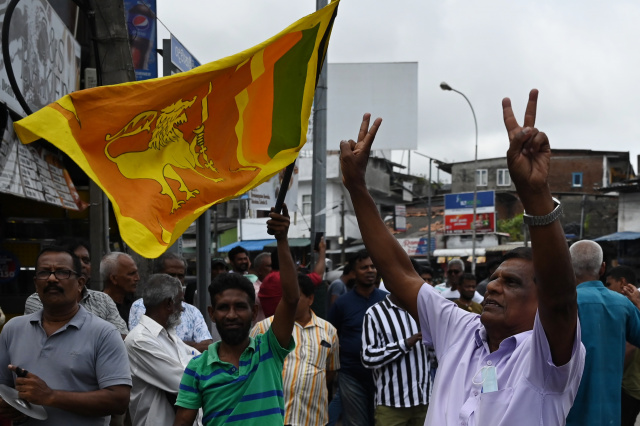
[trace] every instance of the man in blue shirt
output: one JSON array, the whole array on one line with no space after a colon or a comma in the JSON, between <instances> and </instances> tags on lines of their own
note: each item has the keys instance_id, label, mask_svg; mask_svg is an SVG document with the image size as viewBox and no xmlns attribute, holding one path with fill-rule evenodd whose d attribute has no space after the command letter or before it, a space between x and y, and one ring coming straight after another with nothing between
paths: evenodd
<instances>
[{"instance_id":1,"label":"man in blue shirt","mask_svg":"<svg viewBox=\"0 0 640 426\"><path fill-rule=\"evenodd\" d=\"M640 346L640 312L625 296L608 290L599 279L605 268L602 249L598 244L592 241L583 240L573 244L570 248L573 267L576 277L579 320L582 332L582 342L586 349L586 355L584 371L574 404L567 418L567 425L586 426L619 425L621 421L621 393L620 388L622 379L626 340L636 346Z\"/></svg>"},{"instance_id":2,"label":"man in blue shirt","mask_svg":"<svg viewBox=\"0 0 640 426\"><path fill-rule=\"evenodd\" d=\"M361 361L362 335L363 320L367 309L385 298L388 293L378 289L375 284L377 275L377 271L368 253L364 250L359 252L350 260L349 264L355 276L355 285L353 289L337 299L331 308L328 320L338 331L340 346L340 370L338 380L339 391L343 407L343 422L344 426L367 425L374 424L373 418L374 402L374 384L371 372L364 367Z\"/></svg>"}]
</instances>

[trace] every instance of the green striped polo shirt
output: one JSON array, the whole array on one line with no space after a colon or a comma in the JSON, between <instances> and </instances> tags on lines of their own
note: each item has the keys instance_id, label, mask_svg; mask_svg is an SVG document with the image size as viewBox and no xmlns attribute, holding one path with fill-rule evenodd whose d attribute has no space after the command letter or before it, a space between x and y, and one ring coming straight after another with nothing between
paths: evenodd
<instances>
[{"instance_id":1,"label":"green striped polo shirt","mask_svg":"<svg viewBox=\"0 0 640 426\"><path fill-rule=\"evenodd\" d=\"M262 426L283 425L284 409L282 375L284 359L296 346L293 337L287 349L282 348L270 328L267 332L250 339L249 345L241 355L238 368L231 364L220 360L218 353L220 342L213 343L203 354L192 359L187 366L182 378L176 403L177 406L189 409L203 408L203 425L210 426L231 423Z\"/></svg>"}]
</instances>

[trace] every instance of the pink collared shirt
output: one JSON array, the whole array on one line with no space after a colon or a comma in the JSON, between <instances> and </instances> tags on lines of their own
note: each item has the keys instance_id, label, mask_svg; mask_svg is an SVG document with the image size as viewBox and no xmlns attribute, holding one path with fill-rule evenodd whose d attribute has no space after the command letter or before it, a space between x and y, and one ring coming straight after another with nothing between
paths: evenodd
<instances>
[{"instance_id":1,"label":"pink collared shirt","mask_svg":"<svg viewBox=\"0 0 640 426\"><path fill-rule=\"evenodd\" d=\"M571 360L561 367L555 366L552 360L549 345L537 313L533 330L517 334L504 340L496 352L490 353L485 327L480 323L480 316L460 309L452 302L443 298L429 285L425 283L419 292L418 301L419 318L425 344L434 346L438 361L438 368L425 425L496 426L563 425L577 393L584 365L585 349L581 342L579 321L576 331ZM497 391L483 393L483 372L494 367L497 378Z\"/></svg>"}]
</instances>

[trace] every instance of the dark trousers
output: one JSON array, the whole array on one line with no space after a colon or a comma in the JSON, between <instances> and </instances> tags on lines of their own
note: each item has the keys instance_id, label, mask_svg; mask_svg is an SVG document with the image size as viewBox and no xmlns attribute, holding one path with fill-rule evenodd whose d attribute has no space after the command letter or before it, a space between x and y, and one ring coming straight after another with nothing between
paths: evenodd
<instances>
[{"instance_id":1,"label":"dark trousers","mask_svg":"<svg viewBox=\"0 0 640 426\"><path fill-rule=\"evenodd\" d=\"M345 426L370 426L374 424L374 391L371 386L343 372L338 375L338 384L342 406L342 424Z\"/></svg>"},{"instance_id":2,"label":"dark trousers","mask_svg":"<svg viewBox=\"0 0 640 426\"><path fill-rule=\"evenodd\" d=\"M634 426L639 413L640 413L640 401L632 397L622 390L621 407L621 426Z\"/></svg>"}]
</instances>

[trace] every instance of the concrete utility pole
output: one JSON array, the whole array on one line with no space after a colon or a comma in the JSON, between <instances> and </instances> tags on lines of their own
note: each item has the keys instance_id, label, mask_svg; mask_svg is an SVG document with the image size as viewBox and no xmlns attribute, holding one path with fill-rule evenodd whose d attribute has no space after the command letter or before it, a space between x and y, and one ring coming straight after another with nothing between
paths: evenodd
<instances>
[{"instance_id":1,"label":"concrete utility pole","mask_svg":"<svg viewBox=\"0 0 640 426\"><path fill-rule=\"evenodd\" d=\"M326 226L326 213L316 214L326 208L326 139L327 117L327 65L325 60L319 77L314 100L313 144L312 196L311 232L310 240L313 244L316 232L325 232ZM316 9L319 10L327 5L327 0L316 0ZM313 252L312 253L312 259L314 259Z\"/></svg>"},{"instance_id":2,"label":"concrete utility pole","mask_svg":"<svg viewBox=\"0 0 640 426\"><path fill-rule=\"evenodd\" d=\"M92 12L89 13L90 22L95 32L94 36L97 49L93 51L98 57L94 59L101 75L98 80L103 85L108 85L134 81L135 76L129 44L123 0L89 0L88 4ZM109 232L108 199L104 192L90 179L90 238L92 265L92 283L100 283L100 263L102 256L109 251ZM101 60L108 57L106 61Z\"/></svg>"}]
</instances>

